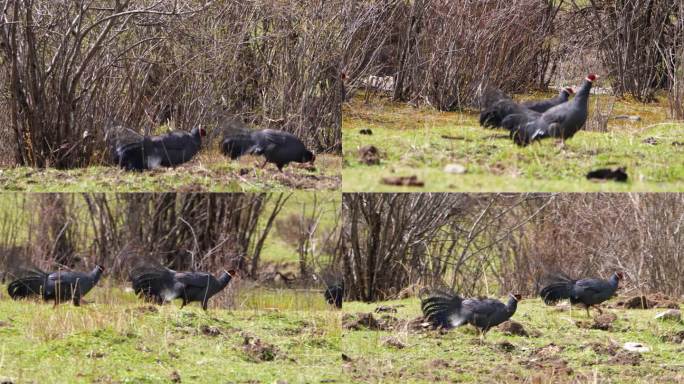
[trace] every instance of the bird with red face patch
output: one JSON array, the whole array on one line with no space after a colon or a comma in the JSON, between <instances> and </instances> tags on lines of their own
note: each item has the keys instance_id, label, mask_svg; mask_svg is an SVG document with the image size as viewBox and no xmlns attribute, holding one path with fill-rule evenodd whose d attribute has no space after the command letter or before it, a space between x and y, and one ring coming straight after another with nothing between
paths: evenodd
<instances>
[{"instance_id":1,"label":"bird with red face patch","mask_svg":"<svg viewBox=\"0 0 684 384\"><path fill-rule=\"evenodd\" d=\"M202 137L206 136L206 131L200 127L195 127L190 132L182 131L177 131L167 134L159 136L145 136L140 140L117 147L114 154L114 163L126 170L134 170L139 171L161 167L174 167L189 161L198 153L201 147L201 143Z\"/></svg>"},{"instance_id":2,"label":"bird with red face patch","mask_svg":"<svg viewBox=\"0 0 684 384\"><path fill-rule=\"evenodd\" d=\"M572 137L583 127L586 122L588 114L588 100L593 83L599 78L596 74L589 74L585 79L583 83L572 100L566 103L558 105L548 110L536 118L532 118L528 115L522 114L515 114L507 116L501 124L511 131L511 136L518 145L525 146L534 141L549 137L559 138L563 141Z\"/></svg>"},{"instance_id":3,"label":"bird with red face patch","mask_svg":"<svg viewBox=\"0 0 684 384\"><path fill-rule=\"evenodd\" d=\"M542 113L551 108L567 102L570 95L574 94L573 88L569 87L565 87L560 90L558 96L550 99L538 101L528 101L520 104L515 102L511 97L505 94L501 90L494 88L487 89L481 100L483 108L480 114L480 125L487 128L503 127L502 122L508 115L520 114L524 115L531 119L537 118Z\"/></svg>"}]
</instances>

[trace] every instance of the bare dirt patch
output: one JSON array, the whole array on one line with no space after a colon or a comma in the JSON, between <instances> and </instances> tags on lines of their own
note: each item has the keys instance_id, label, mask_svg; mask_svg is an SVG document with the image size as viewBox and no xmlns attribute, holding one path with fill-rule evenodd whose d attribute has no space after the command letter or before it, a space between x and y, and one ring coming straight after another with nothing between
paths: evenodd
<instances>
[{"instance_id":1,"label":"bare dirt patch","mask_svg":"<svg viewBox=\"0 0 684 384\"><path fill-rule=\"evenodd\" d=\"M623 307L627 309L642 309L661 308L678 309L679 305L676 301L668 296L661 293L654 293L656 294L634 296L623 300L618 301L615 305L617 307Z\"/></svg>"},{"instance_id":2,"label":"bare dirt patch","mask_svg":"<svg viewBox=\"0 0 684 384\"><path fill-rule=\"evenodd\" d=\"M251 361L256 362L273 361L278 357L282 357L282 352L274 345L264 342L259 338L244 331L241 335L243 337L242 350Z\"/></svg>"},{"instance_id":3,"label":"bare dirt patch","mask_svg":"<svg viewBox=\"0 0 684 384\"><path fill-rule=\"evenodd\" d=\"M571 367L569 367L568 362L559 356L564 348L552 343L546 346L538 348L532 351L529 358L520 362L524 366L531 369L542 370L549 373L550 376L559 375L570 375L574 372Z\"/></svg>"},{"instance_id":4,"label":"bare dirt patch","mask_svg":"<svg viewBox=\"0 0 684 384\"><path fill-rule=\"evenodd\" d=\"M619 350L608 362L611 364L622 365L627 365L636 366L640 365L642 360L642 356L640 353L623 350Z\"/></svg>"}]
</instances>

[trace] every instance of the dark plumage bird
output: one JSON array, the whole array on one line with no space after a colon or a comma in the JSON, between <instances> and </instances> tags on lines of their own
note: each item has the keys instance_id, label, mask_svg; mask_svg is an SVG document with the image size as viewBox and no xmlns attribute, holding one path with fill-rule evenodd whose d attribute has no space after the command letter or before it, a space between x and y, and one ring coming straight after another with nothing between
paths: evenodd
<instances>
[{"instance_id":1,"label":"dark plumage bird","mask_svg":"<svg viewBox=\"0 0 684 384\"><path fill-rule=\"evenodd\" d=\"M315 161L315 155L307 149L301 140L295 136L287 132L269 129L255 131L243 130L239 132L226 135L222 143L222 150L224 154L232 159L235 159L246 154L263 155L265 159L264 167L268 163L274 163L281 172L284 166L291 162L296 162L303 163Z\"/></svg>"},{"instance_id":2,"label":"dark plumage bird","mask_svg":"<svg viewBox=\"0 0 684 384\"><path fill-rule=\"evenodd\" d=\"M574 94L574 91L572 87L565 87L560 90L558 96L550 99L538 101L527 101L522 103L522 106L536 112L542 113L546 111L551 108L564 103L568 101L570 95Z\"/></svg>"},{"instance_id":3,"label":"dark plumage bird","mask_svg":"<svg viewBox=\"0 0 684 384\"><path fill-rule=\"evenodd\" d=\"M529 101L521 104L517 103L510 97L497 89L489 89L483 98L483 108L480 114L480 125L486 127L504 127L503 122L506 117L510 115L523 115L530 119L537 118L542 113L551 108L564 103L568 101L570 95L574 93L572 88L566 87L559 92L559 95L551 99L539 101Z\"/></svg>"},{"instance_id":4,"label":"dark plumage bird","mask_svg":"<svg viewBox=\"0 0 684 384\"><path fill-rule=\"evenodd\" d=\"M135 170L139 171L161 167L171 167L179 165L191 160L200 150L202 137L206 135L205 129L198 127L194 127L190 132L182 131L176 131L165 135L157 136L148 136L144 137L140 140L117 146L114 155L114 162L121 167L127 170Z\"/></svg>"},{"instance_id":5,"label":"dark plumage bird","mask_svg":"<svg viewBox=\"0 0 684 384\"><path fill-rule=\"evenodd\" d=\"M624 278L623 272L615 272L609 280L589 278L577 280L573 279L561 274L557 274L547 277L547 285L541 289L540 295L546 305L552 305L561 300L565 299L569 299L571 304L580 304L586 307L587 315L589 317L589 308L593 306L601 313L601 309L596 306L612 297L615 293L618 287L619 281Z\"/></svg>"},{"instance_id":6,"label":"dark plumage bird","mask_svg":"<svg viewBox=\"0 0 684 384\"><path fill-rule=\"evenodd\" d=\"M502 125L510 131L513 138L516 143L523 146L528 144L534 141L548 137L555 137L564 140L572 137L579 130L584 126L588 115L588 101L592 84L599 77L594 74L589 74L582 85L577 92L573 100L556 106L549 109L541 115L537 116L524 113L518 113L507 116L502 122Z\"/></svg>"},{"instance_id":7,"label":"dark plumage bird","mask_svg":"<svg viewBox=\"0 0 684 384\"><path fill-rule=\"evenodd\" d=\"M55 300L55 305L66 300L71 300L75 306L79 306L81 298L87 294L98 282L104 270L102 266L97 265L91 272L75 272L69 271L47 272L42 271L36 268L23 270L19 273L20 277L10 283L8 287L8 294L15 300L32 296L40 296L44 301Z\"/></svg>"},{"instance_id":8,"label":"dark plumage bird","mask_svg":"<svg viewBox=\"0 0 684 384\"><path fill-rule=\"evenodd\" d=\"M324 296L328 304L335 305L336 308L342 308L344 292L344 285L343 281L338 283L334 283L327 286L325 291Z\"/></svg>"},{"instance_id":9,"label":"dark plumage bird","mask_svg":"<svg viewBox=\"0 0 684 384\"><path fill-rule=\"evenodd\" d=\"M477 328L482 338L491 328L508 320L516 312L518 300L522 299L520 295L511 294L506 304L494 299L464 299L456 294L440 290L432 290L421 298L421 308L426 320L436 327L441 327L447 329L469 324Z\"/></svg>"},{"instance_id":10,"label":"dark plumage bird","mask_svg":"<svg viewBox=\"0 0 684 384\"><path fill-rule=\"evenodd\" d=\"M130 279L135 293L159 304L179 298L183 301L181 308L191 302L201 302L202 308L207 311L208 300L227 286L236 272L233 270L225 271L217 278L206 272L179 272L157 265L145 265L133 269L130 274Z\"/></svg>"}]
</instances>

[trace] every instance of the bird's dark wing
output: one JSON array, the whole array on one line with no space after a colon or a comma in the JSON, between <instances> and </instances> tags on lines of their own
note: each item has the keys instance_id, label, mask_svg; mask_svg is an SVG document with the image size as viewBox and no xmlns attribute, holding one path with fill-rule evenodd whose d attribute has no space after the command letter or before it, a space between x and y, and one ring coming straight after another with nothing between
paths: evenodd
<instances>
[{"instance_id":1,"label":"bird's dark wing","mask_svg":"<svg viewBox=\"0 0 684 384\"><path fill-rule=\"evenodd\" d=\"M175 279L187 287L205 288L209 285L213 278L212 274L201 272L177 272L175 275Z\"/></svg>"},{"instance_id":2,"label":"bird's dark wing","mask_svg":"<svg viewBox=\"0 0 684 384\"><path fill-rule=\"evenodd\" d=\"M604 292L610 290L611 288L610 284L606 281L599 279L582 279L575 282L575 291L581 290L582 292L599 293Z\"/></svg>"}]
</instances>

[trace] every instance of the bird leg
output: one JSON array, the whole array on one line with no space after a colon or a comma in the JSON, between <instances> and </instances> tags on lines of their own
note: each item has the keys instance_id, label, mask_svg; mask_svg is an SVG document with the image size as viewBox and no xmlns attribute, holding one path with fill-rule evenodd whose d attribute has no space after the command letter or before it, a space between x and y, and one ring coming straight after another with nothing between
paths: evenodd
<instances>
[{"instance_id":1,"label":"bird leg","mask_svg":"<svg viewBox=\"0 0 684 384\"><path fill-rule=\"evenodd\" d=\"M594 308L598 310L599 314L602 315L603 313L601 309L598 305L595 305Z\"/></svg>"},{"instance_id":2,"label":"bird leg","mask_svg":"<svg viewBox=\"0 0 684 384\"><path fill-rule=\"evenodd\" d=\"M265 162L259 167L262 169L264 169L268 162L268 160L263 161Z\"/></svg>"},{"instance_id":3,"label":"bird leg","mask_svg":"<svg viewBox=\"0 0 684 384\"><path fill-rule=\"evenodd\" d=\"M590 314L590 310L589 312L590 306L591 305L585 305L585 308L587 313L587 317L591 317Z\"/></svg>"}]
</instances>

